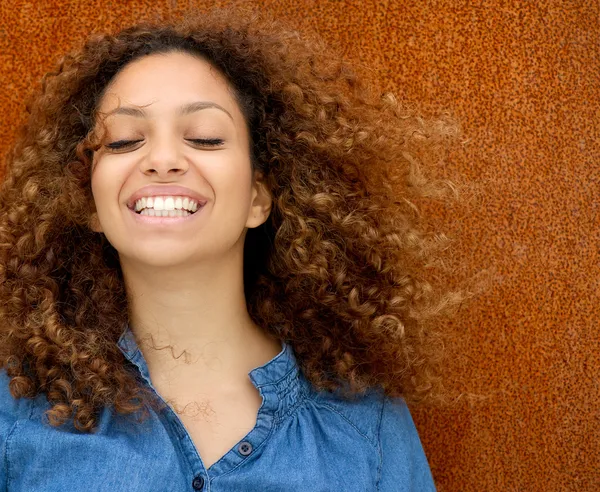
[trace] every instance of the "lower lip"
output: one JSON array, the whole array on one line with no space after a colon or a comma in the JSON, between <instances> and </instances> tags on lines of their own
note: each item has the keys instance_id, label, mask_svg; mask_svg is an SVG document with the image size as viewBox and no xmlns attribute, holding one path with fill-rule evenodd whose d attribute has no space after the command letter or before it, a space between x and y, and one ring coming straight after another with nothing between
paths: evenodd
<instances>
[{"instance_id":1,"label":"lower lip","mask_svg":"<svg viewBox=\"0 0 600 492\"><path fill-rule=\"evenodd\" d=\"M162 217L164 216L159 217L146 215L142 215L130 209L128 210L133 214L136 221L140 223L156 225L173 225L185 222L188 222L200 214L205 207L205 205L201 206L203 207L198 208L196 212L187 216L183 217Z\"/></svg>"}]
</instances>

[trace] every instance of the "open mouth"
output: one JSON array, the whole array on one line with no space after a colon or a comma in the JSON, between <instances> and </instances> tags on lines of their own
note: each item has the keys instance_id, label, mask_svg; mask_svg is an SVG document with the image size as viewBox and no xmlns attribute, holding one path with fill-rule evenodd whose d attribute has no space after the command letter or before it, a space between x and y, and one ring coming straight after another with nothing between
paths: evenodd
<instances>
[{"instance_id":1,"label":"open mouth","mask_svg":"<svg viewBox=\"0 0 600 492\"><path fill-rule=\"evenodd\" d=\"M192 215L204 206L204 204L188 197L172 196L154 196L152 197L144 197L136 201L132 209L137 214L146 216L165 217L184 217Z\"/></svg>"}]
</instances>

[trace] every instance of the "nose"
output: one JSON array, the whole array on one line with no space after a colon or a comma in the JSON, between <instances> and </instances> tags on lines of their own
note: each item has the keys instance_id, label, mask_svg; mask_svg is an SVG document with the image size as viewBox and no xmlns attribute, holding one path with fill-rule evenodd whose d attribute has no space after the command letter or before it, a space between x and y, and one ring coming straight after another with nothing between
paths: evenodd
<instances>
[{"instance_id":1,"label":"nose","mask_svg":"<svg viewBox=\"0 0 600 492\"><path fill-rule=\"evenodd\" d=\"M159 140L157 139L150 143L150 147L149 151L140 164L140 171L149 176L154 175L161 178L170 178L187 172L189 165L180 151L176 139L164 138Z\"/></svg>"}]
</instances>

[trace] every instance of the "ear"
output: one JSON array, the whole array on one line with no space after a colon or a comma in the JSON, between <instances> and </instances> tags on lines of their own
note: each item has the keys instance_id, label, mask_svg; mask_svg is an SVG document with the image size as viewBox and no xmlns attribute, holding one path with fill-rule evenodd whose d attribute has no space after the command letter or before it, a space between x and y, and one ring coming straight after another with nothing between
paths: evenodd
<instances>
[{"instance_id":1,"label":"ear","mask_svg":"<svg viewBox=\"0 0 600 492\"><path fill-rule=\"evenodd\" d=\"M103 233L103 230L99 220L95 203L93 196L93 190L92 192L92 196L88 202L88 209L90 212L88 223L88 227L94 232ZM96 166L97 160L97 154L95 151L92 156L91 171L93 175Z\"/></svg>"},{"instance_id":2,"label":"ear","mask_svg":"<svg viewBox=\"0 0 600 492\"><path fill-rule=\"evenodd\" d=\"M95 232L102 233L103 231L102 227L98 218L98 214L95 212L93 212L90 217L88 224L91 230Z\"/></svg>"},{"instance_id":3,"label":"ear","mask_svg":"<svg viewBox=\"0 0 600 492\"><path fill-rule=\"evenodd\" d=\"M246 224L246 228L254 228L259 226L266 221L270 213L272 206L272 197L269 189L265 181L264 173L256 170L252 187L251 202L250 212Z\"/></svg>"}]
</instances>

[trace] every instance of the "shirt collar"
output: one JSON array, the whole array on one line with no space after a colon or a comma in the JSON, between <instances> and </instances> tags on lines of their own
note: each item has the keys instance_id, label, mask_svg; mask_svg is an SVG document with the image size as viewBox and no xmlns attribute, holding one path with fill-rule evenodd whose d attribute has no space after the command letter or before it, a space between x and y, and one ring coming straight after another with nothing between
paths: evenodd
<instances>
[{"instance_id":1,"label":"shirt collar","mask_svg":"<svg viewBox=\"0 0 600 492\"><path fill-rule=\"evenodd\" d=\"M265 364L250 371L249 377L254 386L258 389L263 399L262 411L272 414L276 419L281 418L301 402L309 391L309 383L302 375L292 348L289 344L283 343L281 352ZM151 382L147 364L131 330L127 323L118 341L118 346L126 358L137 367L145 382L157 392Z\"/></svg>"}]
</instances>

